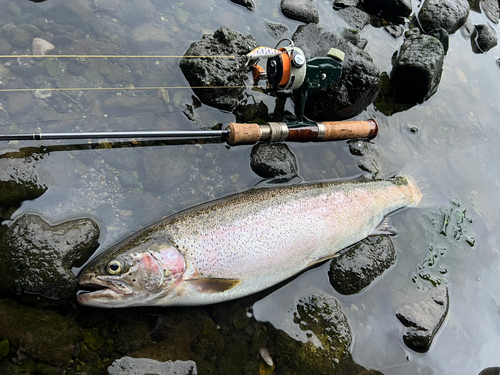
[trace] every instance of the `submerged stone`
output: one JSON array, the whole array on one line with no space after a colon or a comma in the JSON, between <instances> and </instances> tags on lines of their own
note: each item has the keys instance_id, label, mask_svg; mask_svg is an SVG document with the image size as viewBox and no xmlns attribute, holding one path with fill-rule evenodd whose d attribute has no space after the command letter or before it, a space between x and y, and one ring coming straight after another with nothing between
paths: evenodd
<instances>
[{"instance_id":1,"label":"submerged stone","mask_svg":"<svg viewBox=\"0 0 500 375\"><path fill-rule=\"evenodd\" d=\"M247 70L245 66L247 59L246 54L258 46L255 37L241 34L226 27L220 27L213 35L205 34L202 40L191 44L190 48L186 51L185 56L207 56L211 55L224 56L233 56L236 58L199 59L183 58L179 64L182 71L197 96L203 103L223 110L232 111L243 98L246 88ZM203 89L195 89L199 86L211 86L215 88L209 90ZM227 88L234 85L234 88Z\"/></svg>"},{"instance_id":2,"label":"submerged stone","mask_svg":"<svg viewBox=\"0 0 500 375\"><path fill-rule=\"evenodd\" d=\"M467 0L425 0L418 13L418 21L424 32L429 32L438 28L442 28L450 34L452 34L462 27L469 15L469 4Z\"/></svg>"},{"instance_id":3,"label":"submerged stone","mask_svg":"<svg viewBox=\"0 0 500 375\"><path fill-rule=\"evenodd\" d=\"M132 31L130 41L132 48L138 52L153 51L164 49L172 43L170 36L163 30L150 23L148 23L137 27Z\"/></svg>"},{"instance_id":4,"label":"submerged stone","mask_svg":"<svg viewBox=\"0 0 500 375\"><path fill-rule=\"evenodd\" d=\"M403 44L393 66L390 77L391 82L401 95L405 98L420 103L428 99L437 91L443 69L444 53L444 49L442 43L434 37L426 35L420 35L407 38Z\"/></svg>"},{"instance_id":5,"label":"submerged stone","mask_svg":"<svg viewBox=\"0 0 500 375\"><path fill-rule=\"evenodd\" d=\"M290 19L306 23L319 23L319 12L310 0L281 0L281 10L284 16Z\"/></svg>"},{"instance_id":6,"label":"submerged stone","mask_svg":"<svg viewBox=\"0 0 500 375\"><path fill-rule=\"evenodd\" d=\"M331 48L337 48L345 53L345 58L342 67L342 74L339 80L309 96L305 106L305 116L316 121L341 120L354 117L360 113L373 102L379 92L380 72L369 54L340 37L313 24L303 26L299 26L293 37L294 44L303 50L307 57L325 57ZM293 97L297 102L297 94Z\"/></svg>"},{"instance_id":7,"label":"submerged stone","mask_svg":"<svg viewBox=\"0 0 500 375\"><path fill-rule=\"evenodd\" d=\"M96 223L90 219L80 219L68 221L53 227L36 215L25 214L7 226L2 226L0 232L1 239L0 246L0 253L2 257L0 264L0 274L5 276L0 288L19 294L25 293L38 294L51 299L61 299L73 297L77 286L75 275L71 270L73 265L98 245L99 229Z\"/></svg>"},{"instance_id":8,"label":"submerged stone","mask_svg":"<svg viewBox=\"0 0 500 375\"><path fill-rule=\"evenodd\" d=\"M62 316L53 311L49 310L37 309L21 305L9 300L4 299L0 301L0 336L7 338L15 347L22 348L22 351L33 357L35 359L59 366L64 365L72 358L75 345L81 337L80 329L73 319Z\"/></svg>"},{"instance_id":9,"label":"submerged stone","mask_svg":"<svg viewBox=\"0 0 500 375\"><path fill-rule=\"evenodd\" d=\"M448 288L443 285L432 289L423 294L419 292L397 296L395 303L400 306L396 308L396 316L404 326L409 328L403 337L404 342L409 348L418 352L427 352L429 349L435 336L440 328L448 312L449 304Z\"/></svg>"},{"instance_id":10,"label":"submerged stone","mask_svg":"<svg viewBox=\"0 0 500 375\"><path fill-rule=\"evenodd\" d=\"M333 259L330 265L329 275L331 284L339 293L348 295L357 293L369 285L385 271L395 263L396 257L394 246L390 237L385 236L372 236L365 239L352 246L349 250L338 257Z\"/></svg>"}]
</instances>

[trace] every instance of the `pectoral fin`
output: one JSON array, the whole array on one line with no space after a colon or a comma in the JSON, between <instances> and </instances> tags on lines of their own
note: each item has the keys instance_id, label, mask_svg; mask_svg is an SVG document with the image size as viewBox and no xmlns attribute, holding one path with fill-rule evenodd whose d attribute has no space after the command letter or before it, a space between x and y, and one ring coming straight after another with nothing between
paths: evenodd
<instances>
[{"instance_id":1,"label":"pectoral fin","mask_svg":"<svg viewBox=\"0 0 500 375\"><path fill-rule=\"evenodd\" d=\"M382 220L382 221L374 230L369 236L386 235L396 235L399 233L398 232L397 228L393 226L389 218L387 217Z\"/></svg>"},{"instance_id":2,"label":"pectoral fin","mask_svg":"<svg viewBox=\"0 0 500 375\"><path fill-rule=\"evenodd\" d=\"M239 279L234 279L212 278L197 278L195 279L189 279L185 280L191 288L192 287L200 292L209 293L213 293L222 292L231 289L240 283L242 281Z\"/></svg>"},{"instance_id":3,"label":"pectoral fin","mask_svg":"<svg viewBox=\"0 0 500 375\"><path fill-rule=\"evenodd\" d=\"M319 258L309 262L307 265L307 267L311 267L312 266L323 262L329 259L331 259L339 256L338 252L337 254L330 255Z\"/></svg>"}]
</instances>

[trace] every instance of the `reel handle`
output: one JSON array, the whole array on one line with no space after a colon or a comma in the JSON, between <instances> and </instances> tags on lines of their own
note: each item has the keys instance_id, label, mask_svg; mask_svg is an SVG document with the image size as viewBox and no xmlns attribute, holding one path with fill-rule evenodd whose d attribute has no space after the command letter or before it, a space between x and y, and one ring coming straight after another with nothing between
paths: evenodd
<instances>
[{"instance_id":1,"label":"reel handle","mask_svg":"<svg viewBox=\"0 0 500 375\"><path fill-rule=\"evenodd\" d=\"M289 128L286 123L282 122L265 125L259 125L255 123L237 123L231 122L228 126L229 134L227 141L230 145L247 144L252 144L261 141L268 141L272 142L287 141L303 142L310 141L329 141L362 138L366 138L373 139L378 133L378 123L373 119L363 121L342 121L322 122L295 128Z\"/></svg>"}]
</instances>

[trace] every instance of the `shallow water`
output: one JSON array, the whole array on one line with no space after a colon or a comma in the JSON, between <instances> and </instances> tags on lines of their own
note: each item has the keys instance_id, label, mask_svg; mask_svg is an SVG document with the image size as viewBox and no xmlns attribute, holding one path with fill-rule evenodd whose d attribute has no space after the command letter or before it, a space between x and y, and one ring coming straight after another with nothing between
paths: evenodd
<instances>
[{"instance_id":1,"label":"shallow water","mask_svg":"<svg viewBox=\"0 0 500 375\"><path fill-rule=\"evenodd\" d=\"M499 218L498 198L500 169L499 129L495 120L500 114L499 68L495 61L499 56L499 46L482 55L473 54L469 41L458 32L451 37L438 92L426 102L390 116L383 115L372 104L357 119L377 118L381 130L375 141L382 151L378 159L382 175L388 175L410 162L421 165L428 173L433 186L449 200L440 208L404 210L391 216L400 233L393 239L398 255L397 263L370 287L353 296L341 296L329 285L326 264L305 273L253 305L258 320L269 321L293 335L302 332L291 322L277 320L281 311L288 311L303 295L319 289L339 299L354 336L352 351L355 361L365 367L377 369L386 374L476 374L486 367L499 365L500 329L500 286L496 277L500 268L498 228ZM223 143L111 148L104 144L85 151L79 148L41 153L37 162L51 174L54 182L39 199L24 202L14 217L26 212L40 213L47 221L58 222L76 217L89 216L98 221L102 229L101 248L163 216L195 204L248 189L256 185L261 179L251 171L249 161L251 146L226 147ZM47 131L158 129L196 129L234 121L234 116L203 105L193 109L197 121L190 121L181 111L193 102L191 89L169 89L170 103L159 113L152 115L137 107L125 116L93 112L91 99L103 101L117 95L116 91L92 93L89 105L79 105L79 97L61 95L57 97L74 107L68 112L78 120L65 121L46 117L39 122L31 111L0 123L3 129L32 131L39 127ZM266 30L265 19L287 25L290 30L284 37L290 37L300 23L286 19L279 11L279 1L257 1L257 11L251 12L226 0L215 0L206 12L171 1L156 4L155 21L166 22L172 41L167 54L182 55L193 41L200 40L203 30L214 30L224 25L241 33L253 35L261 45L273 47L277 41ZM64 48L74 48L74 53L108 53L134 53L126 48L120 49L118 40L135 26L114 19L112 12L99 11L84 1L79 24L60 11L63 1L51 0L38 4L27 2L21 4L0 0L0 8L10 10L0 15L0 25L29 23L48 24ZM402 339L405 329L394 315L394 297L410 288L428 289L434 283L447 283L450 297L449 313L429 352L420 355L407 348ZM306 181L335 178L333 170L322 161L325 152L333 152L344 164L347 177L361 174L345 142L319 144L288 144L298 161L300 174ZM390 72L392 55L403 42L403 37L395 39L382 29L367 26L359 33L369 41L366 49L382 72ZM144 59L138 63L145 75L130 80L136 86L146 86L157 75L168 77L168 86L187 86L176 59ZM330 1L314 1L320 12L320 26L338 35L347 24L332 10ZM32 80L31 86L76 84L86 87L92 83L73 80L64 72L51 77L45 69L43 74ZM164 162L155 172L167 173L169 177L158 183L144 171L144 164L155 160ZM248 90L257 102L262 101L273 111L273 98ZM471 11L470 18L474 24L488 23L486 16ZM64 40L56 25L76 25ZM133 175L134 183L124 187L117 178L125 174ZM446 211L451 215L447 235L440 234ZM12 149L40 145L34 141L8 145ZM14 93L0 93L0 104L5 107ZM189 13L186 23L180 23L179 6ZM133 95L157 98L157 91L138 92ZM429 257L436 254L434 265L419 268ZM101 28L88 26L95 19L102 20ZM129 62L110 60L132 68L137 66ZM468 235L476 240L472 247L466 242ZM418 127L418 133L411 132L410 127ZM287 103L287 109L293 111L292 103ZM108 79L103 85L114 86Z\"/></svg>"}]
</instances>

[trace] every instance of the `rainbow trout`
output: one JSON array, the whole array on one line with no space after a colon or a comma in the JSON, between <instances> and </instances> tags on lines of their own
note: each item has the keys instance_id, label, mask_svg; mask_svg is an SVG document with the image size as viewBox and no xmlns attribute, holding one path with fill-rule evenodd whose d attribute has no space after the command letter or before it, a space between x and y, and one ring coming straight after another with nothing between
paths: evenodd
<instances>
[{"instance_id":1,"label":"rainbow trout","mask_svg":"<svg viewBox=\"0 0 500 375\"><path fill-rule=\"evenodd\" d=\"M321 261L332 257L341 250L374 233L387 215L401 208L422 205L426 197L411 173L403 172L391 179L343 181L328 182L271 188L259 188L211 202L168 216L110 247L87 265L78 276L79 285L102 288L92 291L79 292L77 299L81 304L102 307L121 307L155 305L203 305L234 299L257 292L274 285Z\"/></svg>"}]
</instances>

